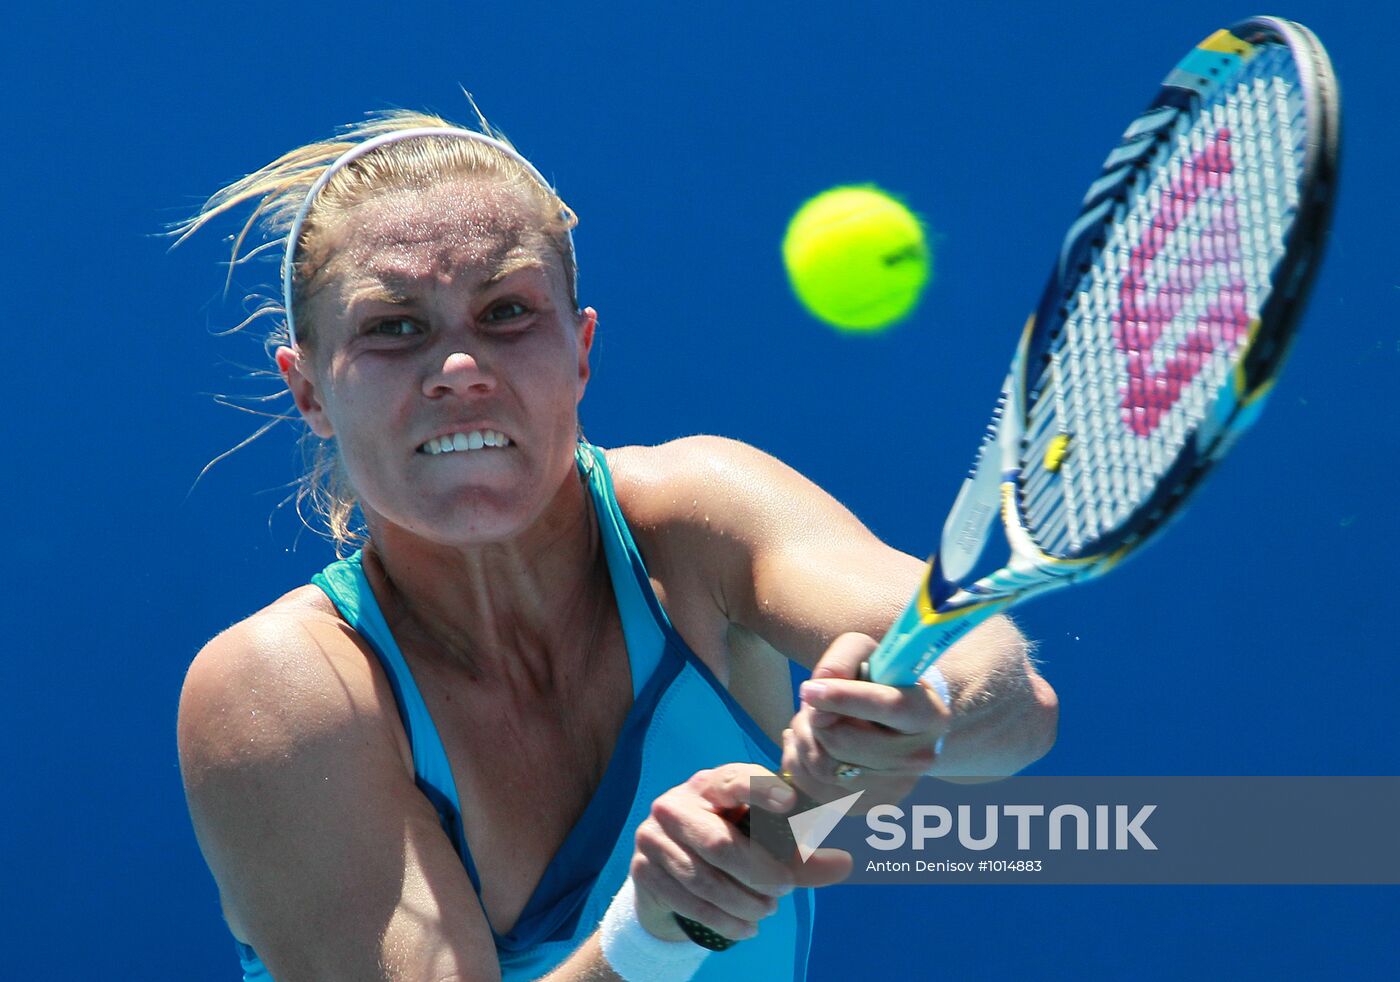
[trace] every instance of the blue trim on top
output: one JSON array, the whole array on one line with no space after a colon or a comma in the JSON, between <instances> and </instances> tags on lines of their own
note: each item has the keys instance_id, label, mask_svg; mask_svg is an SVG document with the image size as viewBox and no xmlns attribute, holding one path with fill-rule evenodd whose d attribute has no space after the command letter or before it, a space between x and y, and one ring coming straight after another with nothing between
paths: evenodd
<instances>
[{"instance_id":1,"label":"blue trim on top","mask_svg":"<svg viewBox=\"0 0 1400 982\"><path fill-rule=\"evenodd\" d=\"M621 616L623 633L631 669L631 686L634 699L639 699L648 679L656 670L667 645L665 632L647 607L641 587L632 571L632 557L635 553L635 546L625 525L610 507L605 507L608 490L593 472L601 469L586 446L580 443L576 448L576 461L589 487L591 498L596 502L593 511L606 558L609 577Z\"/></svg>"}]
</instances>

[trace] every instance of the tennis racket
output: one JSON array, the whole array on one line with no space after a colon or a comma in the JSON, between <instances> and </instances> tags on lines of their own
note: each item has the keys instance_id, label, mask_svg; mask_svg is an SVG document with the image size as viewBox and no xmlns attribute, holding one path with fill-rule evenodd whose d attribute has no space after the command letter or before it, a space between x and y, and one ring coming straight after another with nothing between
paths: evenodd
<instances>
[{"instance_id":1,"label":"tennis racket","mask_svg":"<svg viewBox=\"0 0 1400 982\"><path fill-rule=\"evenodd\" d=\"M1178 62L1145 112L1132 122L1094 180L1060 249L1041 301L1026 324L979 453L943 527L941 542L911 603L879 644L861 675L889 685L912 685L941 654L986 618L1034 596L1105 574L1160 532L1236 440L1257 418L1280 370L1320 259L1337 184L1339 95L1327 53L1307 28L1275 17L1257 17L1212 34ZM1004 567L968 583L998 514L1010 554ZM729 946L702 925L681 921L694 940L709 947Z\"/></svg>"},{"instance_id":2,"label":"tennis racket","mask_svg":"<svg viewBox=\"0 0 1400 982\"><path fill-rule=\"evenodd\" d=\"M937 657L984 619L1033 596L1101 576L1159 533L1260 413L1282 365L1321 256L1336 186L1339 124L1338 89L1325 50L1307 28L1279 19L1259 16L1210 35L1173 68L1150 107L1129 126L1087 194L1060 250L1050 280L1025 328L977 459L946 521L940 543L915 597L869 659L867 677L891 685L912 685ZM1011 556L1003 567L971 583L963 582L978 561L998 513Z\"/></svg>"}]
</instances>

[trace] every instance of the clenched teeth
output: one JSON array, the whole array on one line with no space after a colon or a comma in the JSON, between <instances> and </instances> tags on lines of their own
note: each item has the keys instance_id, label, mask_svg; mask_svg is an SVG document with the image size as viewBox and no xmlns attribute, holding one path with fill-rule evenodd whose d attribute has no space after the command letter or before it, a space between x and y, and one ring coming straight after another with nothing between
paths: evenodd
<instances>
[{"instance_id":1,"label":"clenched teeth","mask_svg":"<svg viewBox=\"0 0 1400 982\"><path fill-rule=\"evenodd\" d=\"M486 447L506 447L512 445L512 441L502 432L490 430L476 430L467 432L459 432L431 439L418 448L419 452L434 455L443 453L482 449Z\"/></svg>"}]
</instances>

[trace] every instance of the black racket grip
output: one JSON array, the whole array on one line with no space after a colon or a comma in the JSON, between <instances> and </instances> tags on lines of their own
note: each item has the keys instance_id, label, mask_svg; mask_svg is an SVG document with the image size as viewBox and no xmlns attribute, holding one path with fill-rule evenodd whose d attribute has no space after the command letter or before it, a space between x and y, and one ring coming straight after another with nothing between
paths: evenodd
<instances>
[{"instance_id":1,"label":"black racket grip","mask_svg":"<svg viewBox=\"0 0 1400 982\"><path fill-rule=\"evenodd\" d=\"M786 815L759 809L746 809L741 815L729 819L747 836L753 838L756 823L760 842L767 846L784 861L797 851L797 844ZM715 951L724 951L736 944L736 940L727 938L702 924L679 914L672 915L690 940L702 947ZM797 799L792 811L800 812L814 806L816 802L795 788Z\"/></svg>"}]
</instances>

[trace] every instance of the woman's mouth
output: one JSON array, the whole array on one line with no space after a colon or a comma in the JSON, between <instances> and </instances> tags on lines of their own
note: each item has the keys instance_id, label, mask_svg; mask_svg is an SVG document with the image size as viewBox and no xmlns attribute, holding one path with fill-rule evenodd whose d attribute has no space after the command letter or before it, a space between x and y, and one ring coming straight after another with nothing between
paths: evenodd
<instances>
[{"instance_id":1,"label":"woman's mouth","mask_svg":"<svg viewBox=\"0 0 1400 982\"><path fill-rule=\"evenodd\" d=\"M428 440L417 448L417 452L430 455L487 449L502 448L512 446L513 442L503 433L489 429L454 432Z\"/></svg>"}]
</instances>

